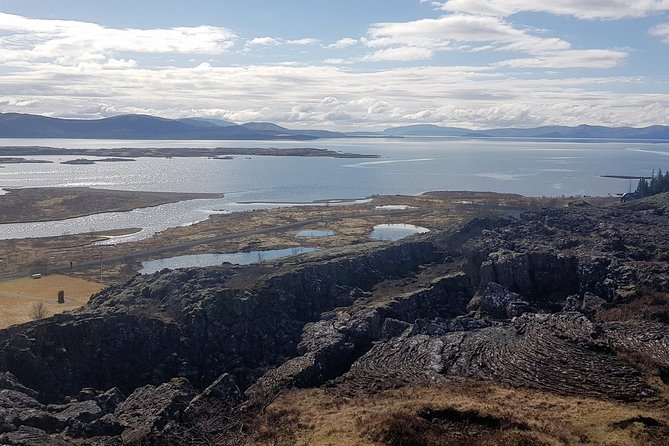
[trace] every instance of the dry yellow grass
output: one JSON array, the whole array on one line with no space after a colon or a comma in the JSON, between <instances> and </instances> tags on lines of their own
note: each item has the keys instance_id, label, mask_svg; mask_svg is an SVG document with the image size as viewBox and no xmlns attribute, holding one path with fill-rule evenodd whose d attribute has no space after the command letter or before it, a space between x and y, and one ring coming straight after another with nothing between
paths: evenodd
<instances>
[{"instance_id":1,"label":"dry yellow grass","mask_svg":"<svg viewBox=\"0 0 669 446\"><path fill-rule=\"evenodd\" d=\"M648 403L625 403L582 398L565 397L524 389L513 389L493 384L466 380L456 380L448 386L421 388L408 387L371 395L353 396L334 389L297 390L286 393L269 406L258 429L259 434L254 445L287 444L318 446L333 445L365 446L404 444L443 445L563 445L654 446L669 445L669 415L665 400ZM495 429L469 422L447 421L429 422L420 416L426 409L478 415L502 421L504 427ZM396 435L403 428L410 432L433 430L432 440L416 441Z\"/></svg>"},{"instance_id":2,"label":"dry yellow grass","mask_svg":"<svg viewBox=\"0 0 669 446\"><path fill-rule=\"evenodd\" d=\"M32 313L33 306L37 303L42 302L46 316L77 308L87 303L91 295L99 291L103 287L98 283L62 275L47 275L40 279L24 278L0 282L0 328L33 320ZM65 304L57 304L57 295L59 290L63 290L65 294Z\"/></svg>"}]
</instances>

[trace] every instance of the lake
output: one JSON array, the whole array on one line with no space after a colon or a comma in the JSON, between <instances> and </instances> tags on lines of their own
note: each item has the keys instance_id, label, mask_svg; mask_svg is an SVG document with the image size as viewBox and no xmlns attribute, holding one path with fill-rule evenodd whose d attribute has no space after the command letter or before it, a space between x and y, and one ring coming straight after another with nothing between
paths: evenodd
<instances>
[{"instance_id":1,"label":"lake","mask_svg":"<svg viewBox=\"0 0 669 446\"><path fill-rule=\"evenodd\" d=\"M379 159L348 159L301 157L260 157L236 156L230 160L195 158L141 158L134 162L87 165L65 165L59 163L79 156L29 157L51 160L54 164L13 164L0 169L0 187L75 186L129 190L225 193L225 198L216 200L198 200L123 213L102 214L58 223L52 222L0 226L0 238L55 235L130 227L141 227L147 230L123 240L131 240L148 236L157 230L203 220L212 212L229 212L320 200L355 199L378 194L400 194L413 195L432 190L466 190L516 193L530 196L603 195L623 193L636 187L635 181L604 178L600 175L648 175L655 169L669 167L669 143L559 141L471 140L452 138L408 138L404 139L338 139L301 142L277 141L143 141L23 139L0 139L0 146L34 145L73 148L139 147L314 147L349 152L380 155Z\"/></svg>"}]
</instances>

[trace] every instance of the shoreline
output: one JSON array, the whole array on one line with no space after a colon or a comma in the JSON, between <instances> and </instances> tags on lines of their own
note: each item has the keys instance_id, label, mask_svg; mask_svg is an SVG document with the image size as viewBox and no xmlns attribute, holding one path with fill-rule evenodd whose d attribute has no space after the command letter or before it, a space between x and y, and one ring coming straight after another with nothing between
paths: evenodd
<instances>
[{"instance_id":1,"label":"shoreline","mask_svg":"<svg viewBox=\"0 0 669 446\"><path fill-rule=\"evenodd\" d=\"M200 199L212 199L223 198L225 194L206 193L141 192L83 187L56 187L12 188L2 187L4 194L0 195L0 224L22 224L55 222L94 215L118 212L129 212L137 209L150 208L177 202ZM70 204L77 206L73 201L85 201L88 210L77 210L71 207L65 210L56 208L60 205L66 206ZM23 214L28 210L43 214L45 217L15 216ZM95 200L115 200L114 204L101 203Z\"/></svg>"},{"instance_id":2,"label":"shoreline","mask_svg":"<svg viewBox=\"0 0 669 446\"><path fill-rule=\"evenodd\" d=\"M569 200L589 200L604 201L611 200L612 196L527 196L519 194L482 191L464 191L426 191L411 195L382 195L374 194L366 197L325 199L310 201L239 201L228 203L230 205L247 205L270 206L265 208L226 211L217 209L210 210L206 218L194 220L180 225L167 228L166 230L193 225L204 222L219 215L227 215L233 213L243 213L243 214L289 208L332 207L338 207L369 204L376 200L389 197L412 200L420 197L451 198L458 196L470 197L507 196L516 199L539 200L550 202ZM81 214L77 213L61 218L34 219L11 221L3 221L0 216L0 225L60 222L67 220L110 213L117 213L130 212L137 209L147 209L183 201L216 199L225 197L224 193L204 193L133 191L94 188L90 187L55 187L48 186L31 188L12 188L0 187L0 191L6 193L0 195L0 211L2 211L2 200L17 191L23 191L84 192L104 194L108 193L115 194L132 195L165 196L164 200L154 204L138 206L130 208L116 208ZM133 228L120 227L116 228L74 233L65 235L80 235L94 233L131 230L131 234L142 231L147 228ZM33 239L58 237L58 235L18 238L12 240ZM453 205L479 205L473 202L459 202L455 201ZM380 208L377 210L386 211L390 210ZM505 207L504 202L499 205Z\"/></svg>"},{"instance_id":3,"label":"shoreline","mask_svg":"<svg viewBox=\"0 0 669 446\"><path fill-rule=\"evenodd\" d=\"M184 158L203 157L213 159L225 159L230 156L275 156L320 157L352 159L373 159L380 158L380 155L372 154L360 154L334 151L329 149L312 148L228 148L224 147L208 148L187 147L175 148L168 147L156 148L152 147L138 148L104 148L98 149L64 148L37 146L0 146L0 157L37 156L57 156L61 155L74 156L88 156L114 158Z\"/></svg>"},{"instance_id":4,"label":"shoreline","mask_svg":"<svg viewBox=\"0 0 669 446\"><path fill-rule=\"evenodd\" d=\"M403 195L373 196L370 201L356 204L350 203L333 206L293 206L224 214L213 214L198 223L165 229L147 238L118 244L99 246L94 243L108 239L96 233L66 235L27 239L0 240L0 252L6 252L4 260L0 262L0 279L25 276L41 265L47 273L58 272L90 280L100 281L108 285L127 280L139 271L142 261L191 254L225 253L290 248L307 244L311 247L324 249L371 243L370 235L375 225L391 223L416 225L433 230L452 229L475 218L517 214L547 207L562 207L575 200L568 198L530 198L517 195L480 192L435 192L415 196ZM310 239L298 238L294 233L301 229L332 230L336 236ZM587 198L594 205L608 205L619 201L606 198ZM399 210L382 209L386 205L406 205L410 208ZM69 261L75 266L71 271Z\"/></svg>"}]
</instances>

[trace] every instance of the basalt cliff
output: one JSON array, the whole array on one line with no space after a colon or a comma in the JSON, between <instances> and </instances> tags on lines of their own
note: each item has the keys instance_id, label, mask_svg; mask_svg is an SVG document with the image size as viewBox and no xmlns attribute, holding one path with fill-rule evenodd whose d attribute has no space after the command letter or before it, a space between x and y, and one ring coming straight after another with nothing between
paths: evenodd
<instances>
[{"instance_id":1,"label":"basalt cliff","mask_svg":"<svg viewBox=\"0 0 669 446\"><path fill-rule=\"evenodd\" d=\"M628 403L666 405L669 374L669 212L659 201L644 206L596 208L584 202L565 208L524 213L518 218L476 219L454 231L429 233L393 243L376 242L243 267L230 265L209 268L162 271L101 291L82 310L0 330L0 445L109 445L242 444L263 443L258 421L270 403L289 389L334 388L348 395L366 395L411 386L426 388L452 385L467 380L564 396ZM665 444L669 431L666 419L642 418L646 444ZM445 414L431 409L421 415L421 423L444 422ZM372 439L379 444L409 444L378 436ZM265 444L296 444L294 439L269 441ZM470 413L466 423L481 421ZM522 432L521 422L511 427Z\"/></svg>"}]
</instances>

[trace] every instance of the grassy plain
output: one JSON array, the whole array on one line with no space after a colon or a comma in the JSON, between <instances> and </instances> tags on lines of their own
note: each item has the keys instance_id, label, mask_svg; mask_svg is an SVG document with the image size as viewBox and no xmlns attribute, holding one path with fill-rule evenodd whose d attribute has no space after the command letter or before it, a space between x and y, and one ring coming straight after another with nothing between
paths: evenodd
<instances>
[{"instance_id":1,"label":"grassy plain","mask_svg":"<svg viewBox=\"0 0 669 446\"><path fill-rule=\"evenodd\" d=\"M43 316L47 317L65 311L74 309L86 304L90 296L99 291L102 287L99 283L62 275L47 275L39 279L25 278L2 281L0 283L0 328L33 320L35 306L41 304L43 309ZM57 304L57 295L60 290L64 291L66 301L62 304Z\"/></svg>"}]
</instances>

